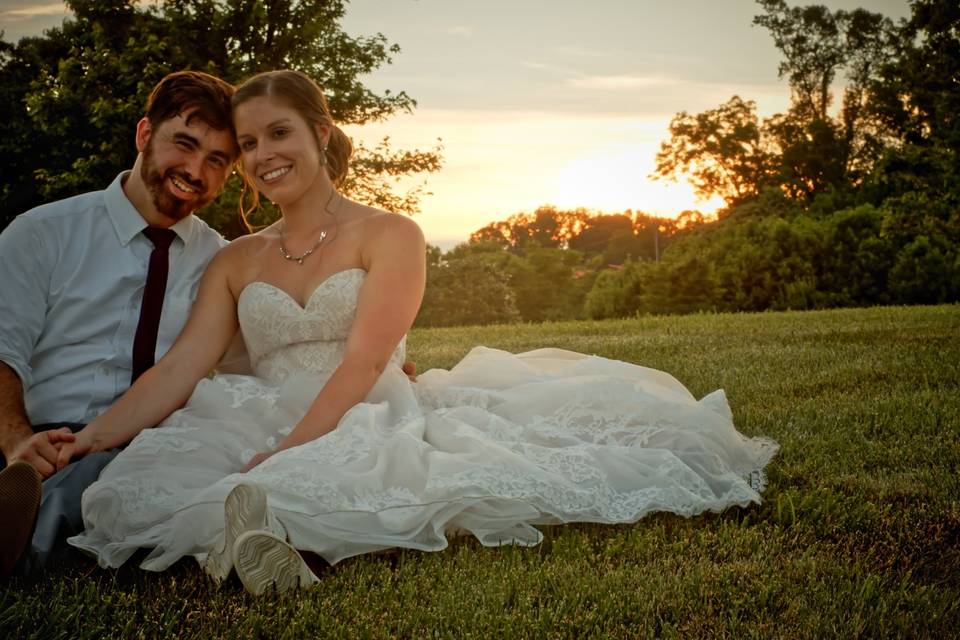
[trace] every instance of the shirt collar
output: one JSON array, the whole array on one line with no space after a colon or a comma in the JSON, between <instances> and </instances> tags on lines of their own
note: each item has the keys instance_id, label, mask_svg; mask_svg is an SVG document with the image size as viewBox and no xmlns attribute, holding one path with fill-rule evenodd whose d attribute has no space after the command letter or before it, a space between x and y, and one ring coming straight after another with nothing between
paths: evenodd
<instances>
[{"instance_id":1,"label":"shirt collar","mask_svg":"<svg viewBox=\"0 0 960 640\"><path fill-rule=\"evenodd\" d=\"M148 224L131 202L123 191L123 182L131 171L124 171L117 176L104 192L104 199L107 211L122 246L127 246ZM184 243L188 243L195 231L197 221L192 214L182 219L170 227Z\"/></svg>"}]
</instances>

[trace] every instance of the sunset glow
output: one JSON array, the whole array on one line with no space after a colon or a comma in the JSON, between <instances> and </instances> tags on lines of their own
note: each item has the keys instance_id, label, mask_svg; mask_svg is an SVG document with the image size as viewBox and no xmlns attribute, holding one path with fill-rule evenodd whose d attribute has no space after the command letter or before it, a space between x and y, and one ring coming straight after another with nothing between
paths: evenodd
<instances>
[{"instance_id":1,"label":"sunset glow","mask_svg":"<svg viewBox=\"0 0 960 640\"><path fill-rule=\"evenodd\" d=\"M563 208L585 207L611 213L631 208L635 211L667 217L673 217L685 210L696 209L706 214L713 212L724 203L718 197L707 201L698 200L689 185L682 180L678 183L670 180L652 181L649 176L655 166L652 158L655 151L646 145L638 145L631 149L619 150L601 150L571 160L558 176L553 191L552 203Z\"/></svg>"},{"instance_id":2,"label":"sunset glow","mask_svg":"<svg viewBox=\"0 0 960 640\"><path fill-rule=\"evenodd\" d=\"M569 209L583 207L597 212L614 213L628 209L672 218L688 208L711 214L723 203L718 199L699 202L686 182L654 181L649 178L661 140L666 136L667 121L621 117L567 117L534 112L491 112L418 110L415 115L395 118L386 123L346 129L349 135L371 147L385 135L399 148L427 147L439 136L444 147L445 167L437 174L426 178L429 192L417 217L430 242L447 248L467 239L470 233L491 222L547 204ZM412 180L403 184L409 186L419 181Z\"/></svg>"},{"instance_id":3,"label":"sunset glow","mask_svg":"<svg viewBox=\"0 0 960 640\"><path fill-rule=\"evenodd\" d=\"M630 0L600 0L589 7L571 0L489 0L480 11L466 3L443 0L349 0L341 27L353 36L380 34L402 48L391 61L361 79L365 86L379 94L404 91L418 102L412 114L396 114L384 122L344 127L349 135L372 146L388 135L395 150L430 149L442 138L444 163L439 173L408 179L400 188L425 182L432 195L423 198L417 219L430 242L448 249L488 223L547 204L610 213L628 210L673 217L690 208L709 214L723 204L720 200L698 201L687 182L649 179L661 141L667 140L669 120L679 112L697 113L716 107L735 94L756 102L761 117L787 109L790 91L776 73L780 56L766 30L751 26L758 9L754 2L706 2L695 0L653 3ZM60 24L68 8L50 0L6 0L0 8L0 27L9 41ZM907 0L876 0L870 6L896 19L908 14ZM857 0L823 0L830 8L851 10L862 4Z\"/></svg>"}]
</instances>

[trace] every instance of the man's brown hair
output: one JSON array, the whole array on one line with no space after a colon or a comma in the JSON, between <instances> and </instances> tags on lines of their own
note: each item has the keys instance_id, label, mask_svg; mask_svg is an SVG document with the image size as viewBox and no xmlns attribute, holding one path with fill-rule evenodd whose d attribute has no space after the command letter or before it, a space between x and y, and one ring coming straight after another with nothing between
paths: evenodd
<instances>
[{"instance_id":1,"label":"man's brown hair","mask_svg":"<svg viewBox=\"0 0 960 640\"><path fill-rule=\"evenodd\" d=\"M150 123L154 127L187 111L192 111L188 119L198 118L211 127L218 130L228 130L235 138L235 134L231 114L231 101L235 88L225 81L206 73L195 71L181 71L166 75L151 93L147 101L146 116Z\"/></svg>"}]
</instances>

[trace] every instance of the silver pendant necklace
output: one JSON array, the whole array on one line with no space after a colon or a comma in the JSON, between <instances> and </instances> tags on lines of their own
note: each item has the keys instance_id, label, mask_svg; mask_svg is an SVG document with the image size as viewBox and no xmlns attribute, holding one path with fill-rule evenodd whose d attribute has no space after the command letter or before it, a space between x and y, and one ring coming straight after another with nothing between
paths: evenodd
<instances>
[{"instance_id":1,"label":"silver pendant necklace","mask_svg":"<svg viewBox=\"0 0 960 640\"><path fill-rule=\"evenodd\" d=\"M327 236L327 231L325 230L321 231L319 238L311 248L299 256L295 256L289 253L286 249L283 242L283 232L281 229L280 248L280 252L283 258L288 261L293 261L297 262L299 266L302 266L305 259L313 254Z\"/></svg>"},{"instance_id":2,"label":"silver pendant necklace","mask_svg":"<svg viewBox=\"0 0 960 640\"><path fill-rule=\"evenodd\" d=\"M299 256L295 256L289 253L284 245L284 237L285 221L280 230L280 251L281 255L285 260L296 262L299 266L303 266L303 261L316 251L327 236L327 230L322 230L318 239L311 248ZM343 198L338 192L332 191L323 210L333 216L335 221ZM330 204L334 196L339 196L336 208L331 211Z\"/></svg>"}]
</instances>

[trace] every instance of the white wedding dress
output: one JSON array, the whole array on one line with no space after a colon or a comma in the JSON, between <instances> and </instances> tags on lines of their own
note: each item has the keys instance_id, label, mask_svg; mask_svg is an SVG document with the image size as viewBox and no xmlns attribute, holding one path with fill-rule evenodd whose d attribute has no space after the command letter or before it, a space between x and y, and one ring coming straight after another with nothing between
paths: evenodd
<instances>
[{"instance_id":1,"label":"white wedding dress","mask_svg":"<svg viewBox=\"0 0 960 640\"><path fill-rule=\"evenodd\" d=\"M156 428L142 431L82 496L86 531L69 542L95 555L102 566L120 566L139 548L153 549L140 566L161 571L185 555L203 558L223 534L225 496L240 482L264 486L271 509L285 527L294 548L316 552L330 562L389 547L441 550L452 531L473 534L483 545L536 544L542 538L535 525L574 522L627 523L659 510L687 516L760 501L764 468L779 447L770 439L745 437L736 431L722 390L697 401L674 377L654 369L556 349L542 349L517 355L478 346L451 370L431 370L412 384L402 372L403 343L364 403L349 410L334 431L312 442L278 453L244 475L237 471L257 452L273 448L300 418L340 361L366 272L354 268L334 274L315 290L304 309L282 290L261 281L248 285L239 298L238 314L256 376L223 375L201 381L187 404Z\"/></svg>"}]
</instances>

